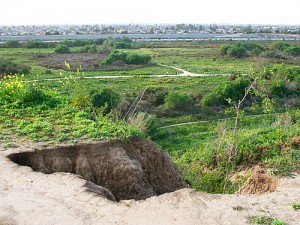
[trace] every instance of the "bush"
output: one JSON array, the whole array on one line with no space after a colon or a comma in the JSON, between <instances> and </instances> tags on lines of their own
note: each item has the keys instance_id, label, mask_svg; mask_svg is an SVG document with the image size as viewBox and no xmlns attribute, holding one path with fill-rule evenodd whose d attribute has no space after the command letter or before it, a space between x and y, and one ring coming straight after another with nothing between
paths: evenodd
<instances>
[{"instance_id":1,"label":"bush","mask_svg":"<svg viewBox=\"0 0 300 225\"><path fill-rule=\"evenodd\" d=\"M281 41L276 41L278 42L273 42L268 46L270 49L283 51L284 50L291 45L287 42Z\"/></svg>"},{"instance_id":2,"label":"bush","mask_svg":"<svg viewBox=\"0 0 300 225\"><path fill-rule=\"evenodd\" d=\"M20 42L16 40L11 40L13 41L8 41L5 43L3 45L4 48L16 48L21 47L21 43Z\"/></svg>"},{"instance_id":3,"label":"bush","mask_svg":"<svg viewBox=\"0 0 300 225\"><path fill-rule=\"evenodd\" d=\"M120 42L114 42L113 47L117 49L130 49L131 48L131 44L130 43Z\"/></svg>"},{"instance_id":4,"label":"bush","mask_svg":"<svg viewBox=\"0 0 300 225\"><path fill-rule=\"evenodd\" d=\"M220 104L220 100L218 95L215 93L209 93L204 95L201 101L201 106L203 107L216 106Z\"/></svg>"},{"instance_id":5,"label":"bush","mask_svg":"<svg viewBox=\"0 0 300 225\"><path fill-rule=\"evenodd\" d=\"M137 65L144 64L148 64L150 62L151 58L151 56L143 54L127 54L125 61L128 64L133 64Z\"/></svg>"},{"instance_id":6,"label":"bush","mask_svg":"<svg viewBox=\"0 0 300 225\"><path fill-rule=\"evenodd\" d=\"M58 101L57 99L50 95L45 93L44 91L38 88L34 87L28 86L25 90L23 95L21 99L21 104L26 107L32 106L30 107L32 107L40 105L43 105L47 107L48 108L53 108L57 105Z\"/></svg>"},{"instance_id":7,"label":"bush","mask_svg":"<svg viewBox=\"0 0 300 225\"><path fill-rule=\"evenodd\" d=\"M282 56L279 52L271 50L264 52L264 56L270 58L278 58L278 59L282 58Z\"/></svg>"},{"instance_id":8,"label":"bush","mask_svg":"<svg viewBox=\"0 0 300 225\"><path fill-rule=\"evenodd\" d=\"M3 75L7 75L24 74L29 74L30 72L30 68L29 66L17 64L10 61L0 61L0 78L2 74Z\"/></svg>"},{"instance_id":9,"label":"bush","mask_svg":"<svg viewBox=\"0 0 300 225\"><path fill-rule=\"evenodd\" d=\"M70 49L67 45L61 44L59 45L55 48L55 53L60 54L66 54L71 53L71 50Z\"/></svg>"},{"instance_id":10,"label":"bush","mask_svg":"<svg viewBox=\"0 0 300 225\"><path fill-rule=\"evenodd\" d=\"M112 52L104 62L101 63L104 65L110 65L117 61L123 61L125 62L127 55L127 53L125 52L120 52L115 50L115 51Z\"/></svg>"},{"instance_id":11,"label":"bush","mask_svg":"<svg viewBox=\"0 0 300 225\"><path fill-rule=\"evenodd\" d=\"M250 42L238 42L231 46L229 45L222 45L220 50L222 55L226 55L226 54L230 56L239 58L244 57L246 56L247 52L247 51L254 54L255 55L259 55L264 49L262 46L256 43Z\"/></svg>"},{"instance_id":12,"label":"bush","mask_svg":"<svg viewBox=\"0 0 300 225\"><path fill-rule=\"evenodd\" d=\"M56 44L58 43L50 42L43 42L38 40L34 40L29 42L28 42L26 46L28 48L52 48L58 45Z\"/></svg>"},{"instance_id":13,"label":"bush","mask_svg":"<svg viewBox=\"0 0 300 225\"><path fill-rule=\"evenodd\" d=\"M137 65L142 64L147 64L150 62L151 58L151 56L142 54L130 53L122 51L122 52L116 50L112 52L108 57L102 64L105 65L110 65L114 63L114 62L121 61L125 62L127 64L133 64Z\"/></svg>"},{"instance_id":14,"label":"bush","mask_svg":"<svg viewBox=\"0 0 300 225\"><path fill-rule=\"evenodd\" d=\"M121 39L115 39L113 42L113 47L119 49L128 49L132 48L132 40L129 38L123 38Z\"/></svg>"},{"instance_id":15,"label":"bush","mask_svg":"<svg viewBox=\"0 0 300 225\"><path fill-rule=\"evenodd\" d=\"M164 100L166 95L168 94L168 90L166 88L160 87L156 87L158 88L148 88L145 92L144 96L144 100L145 100L156 106L164 104L165 102Z\"/></svg>"},{"instance_id":16,"label":"bush","mask_svg":"<svg viewBox=\"0 0 300 225\"><path fill-rule=\"evenodd\" d=\"M83 40L79 39L77 40L65 40L61 42L61 45L65 45L69 47L81 47L87 45L91 45L96 44L97 41L89 40Z\"/></svg>"},{"instance_id":17,"label":"bush","mask_svg":"<svg viewBox=\"0 0 300 225\"><path fill-rule=\"evenodd\" d=\"M284 51L290 55L296 56L300 56L300 47L298 46L292 46L285 48L285 49Z\"/></svg>"},{"instance_id":18,"label":"bush","mask_svg":"<svg viewBox=\"0 0 300 225\"><path fill-rule=\"evenodd\" d=\"M11 76L5 78L0 84L0 104L6 105L13 108L14 107L18 108L23 107L30 107L42 105L47 108L52 108L56 106L59 101L52 93L50 95L43 90L23 81L23 76Z\"/></svg>"},{"instance_id":19,"label":"bush","mask_svg":"<svg viewBox=\"0 0 300 225\"><path fill-rule=\"evenodd\" d=\"M114 108L118 105L121 99L119 94L110 89L106 88L99 93L91 93L92 97L92 105L95 109L96 108L106 107L103 112L104 114L108 114Z\"/></svg>"},{"instance_id":20,"label":"bush","mask_svg":"<svg viewBox=\"0 0 300 225\"><path fill-rule=\"evenodd\" d=\"M221 48L221 54L226 55L228 50L231 46L229 45L222 45Z\"/></svg>"},{"instance_id":21,"label":"bush","mask_svg":"<svg viewBox=\"0 0 300 225\"><path fill-rule=\"evenodd\" d=\"M219 98L220 103L227 104L227 99L229 98L234 101L239 101L237 100L242 99L245 93L245 88L249 86L250 81L247 79L238 79L233 82L218 86L218 87L215 92Z\"/></svg>"},{"instance_id":22,"label":"bush","mask_svg":"<svg viewBox=\"0 0 300 225\"><path fill-rule=\"evenodd\" d=\"M97 47L95 44L93 45L89 45L84 47L79 50L80 53L97 53L98 52Z\"/></svg>"},{"instance_id":23,"label":"bush","mask_svg":"<svg viewBox=\"0 0 300 225\"><path fill-rule=\"evenodd\" d=\"M230 56L240 58L246 56L246 48L245 48L241 46L234 46L230 47L227 51L227 54Z\"/></svg>"},{"instance_id":24,"label":"bush","mask_svg":"<svg viewBox=\"0 0 300 225\"><path fill-rule=\"evenodd\" d=\"M165 98L165 103L164 105L165 109L187 111L192 107L193 103L192 99L189 94L185 93L175 92L170 92Z\"/></svg>"},{"instance_id":25,"label":"bush","mask_svg":"<svg viewBox=\"0 0 300 225\"><path fill-rule=\"evenodd\" d=\"M245 89L249 86L250 82L249 80L244 78L241 78L222 85L219 85L214 91L214 92L204 95L201 101L201 106L203 107L214 106L222 104L223 105L228 104L227 99L230 99L229 98L233 101L237 101L243 98L243 97L245 93Z\"/></svg>"},{"instance_id":26,"label":"bush","mask_svg":"<svg viewBox=\"0 0 300 225\"><path fill-rule=\"evenodd\" d=\"M255 49L258 50L262 51L265 49L262 46L254 42L238 42L237 41L236 46L242 47L249 51L254 51Z\"/></svg>"},{"instance_id":27,"label":"bush","mask_svg":"<svg viewBox=\"0 0 300 225\"><path fill-rule=\"evenodd\" d=\"M281 97L288 96L290 94L290 90L287 87L284 82L280 82L276 84L272 84L270 88L270 94L273 96Z\"/></svg>"}]
</instances>

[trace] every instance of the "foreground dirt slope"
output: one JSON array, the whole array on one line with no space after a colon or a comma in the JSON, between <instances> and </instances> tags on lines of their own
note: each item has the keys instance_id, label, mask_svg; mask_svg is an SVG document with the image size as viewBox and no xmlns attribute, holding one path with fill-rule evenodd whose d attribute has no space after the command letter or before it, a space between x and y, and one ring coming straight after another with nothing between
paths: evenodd
<instances>
[{"instance_id":1,"label":"foreground dirt slope","mask_svg":"<svg viewBox=\"0 0 300 225\"><path fill-rule=\"evenodd\" d=\"M290 204L295 202L300 203L300 175L291 178L280 179L278 189L274 193L261 195L212 195L185 188L172 193L169 193L139 201L129 200L124 200L118 203L110 201L91 192L87 192L85 187L86 181L74 174L66 173L45 174L32 171L30 167L19 166L6 157L11 154L28 150L29 146L24 146L19 148L6 150L0 149L0 224L22 224L26 225L43 224L111 224L164 224L190 225L195 224L247 224L246 216L266 215L276 217L290 224L300 224L300 211L295 211ZM238 206L245 208L245 210L239 211L232 209Z\"/></svg>"}]
</instances>

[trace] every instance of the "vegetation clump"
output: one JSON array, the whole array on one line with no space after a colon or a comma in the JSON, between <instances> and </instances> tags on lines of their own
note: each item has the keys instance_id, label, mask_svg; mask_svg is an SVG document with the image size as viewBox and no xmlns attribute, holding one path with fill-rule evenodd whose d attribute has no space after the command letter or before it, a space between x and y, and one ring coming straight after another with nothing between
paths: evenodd
<instances>
[{"instance_id":1,"label":"vegetation clump","mask_svg":"<svg viewBox=\"0 0 300 225\"><path fill-rule=\"evenodd\" d=\"M55 49L55 53L60 54L66 54L71 53L71 52L70 48L66 45L65 44L62 44L58 45Z\"/></svg>"},{"instance_id":2,"label":"vegetation clump","mask_svg":"<svg viewBox=\"0 0 300 225\"><path fill-rule=\"evenodd\" d=\"M233 45L228 45L226 44L221 46L221 54L226 55L233 57L239 58L247 56L247 53L257 55L264 51L264 48L260 45L256 43L246 42L238 42Z\"/></svg>"},{"instance_id":3,"label":"vegetation clump","mask_svg":"<svg viewBox=\"0 0 300 225\"><path fill-rule=\"evenodd\" d=\"M115 92L112 89L106 88L99 92L93 92L91 93L92 99L91 101L94 108L103 108L103 112L105 116L107 114L110 112L115 108L117 107L120 102L121 99L119 94Z\"/></svg>"},{"instance_id":4,"label":"vegetation clump","mask_svg":"<svg viewBox=\"0 0 300 225\"><path fill-rule=\"evenodd\" d=\"M188 93L172 92L171 92L165 97L164 102L165 102L164 105L165 109L172 110L188 111L192 107L193 103L192 99Z\"/></svg>"},{"instance_id":5,"label":"vegetation clump","mask_svg":"<svg viewBox=\"0 0 300 225\"><path fill-rule=\"evenodd\" d=\"M2 60L4 61L0 61L0 78L5 75L28 74L30 73L30 69L31 69L29 66L15 63L11 61L10 61Z\"/></svg>"},{"instance_id":6,"label":"vegetation clump","mask_svg":"<svg viewBox=\"0 0 300 225\"><path fill-rule=\"evenodd\" d=\"M288 224L283 221L282 221L277 218L272 217L268 216L251 216L253 217L248 217L248 221L253 224L257 224L270 225L286 225Z\"/></svg>"},{"instance_id":7,"label":"vegetation clump","mask_svg":"<svg viewBox=\"0 0 300 225\"><path fill-rule=\"evenodd\" d=\"M151 56L144 54L131 53L124 51L121 52L121 51L114 50L102 64L105 65L111 65L115 62L121 61L126 63L127 64L134 64L136 65L147 64L150 62L151 58Z\"/></svg>"}]
</instances>

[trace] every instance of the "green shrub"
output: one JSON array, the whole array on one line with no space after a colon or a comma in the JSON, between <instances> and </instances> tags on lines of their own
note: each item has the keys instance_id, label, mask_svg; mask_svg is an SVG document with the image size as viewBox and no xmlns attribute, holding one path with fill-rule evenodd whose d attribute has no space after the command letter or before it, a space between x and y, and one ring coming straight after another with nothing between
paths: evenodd
<instances>
[{"instance_id":1,"label":"green shrub","mask_svg":"<svg viewBox=\"0 0 300 225\"><path fill-rule=\"evenodd\" d=\"M12 108L33 107L43 105L43 108L53 108L59 103L59 99L52 92L51 94L47 93L41 89L23 81L23 76L17 76L13 77L4 78L3 82L0 82L0 105L6 105Z\"/></svg>"},{"instance_id":2,"label":"green shrub","mask_svg":"<svg viewBox=\"0 0 300 225\"><path fill-rule=\"evenodd\" d=\"M280 97L288 96L290 94L290 90L287 87L284 82L280 82L278 83L272 84L270 88L270 92L271 96L275 96Z\"/></svg>"},{"instance_id":3,"label":"green shrub","mask_svg":"<svg viewBox=\"0 0 300 225\"><path fill-rule=\"evenodd\" d=\"M52 74L52 71L49 69L48 68L45 72L45 74Z\"/></svg>"},{"instance_id":4,"label":"green shrub","mask_svg":"<svg viewBox=\"0 0 300 225\"><path fill-rule=\"evenodd\" d=\"M166 88L160 87L156 87L158 88L148 88L145 92L144 96L144 100L145 100L152 104L157 106L165 103L165 97L168 93L168 90Z\"/></svg>"},{"instance_id":5,"label":"green shrub","mask_svg":"<svg viewBox=\"0 0 300 225\"><path fill-rule=\"evenodd\" d=\"M119 42L114 42L113 47L117 49L130 49L131 48L131 44L129 43L123 42L117 41Z\"/></svg>"},{"instance_id":6,"label":"green shrub","mask_svg":"<svg viewBox=\"0 0 300 225\"><path fill-rule=\"evenodd\" d=\"M98 52L97 47L95 44L93 45L88 45L84 47L83 47L78 51L81 53L96 53Z\"/></svg>"},{"instance_id":7,"label":"green shrub","mask_svg":"<svg viewBox=\"0 0 300 225\"><path fill-rule=\"evenodd\" d=\"M227 99L229 98L234 101L239 101L237 100L242 99L245 93L245 88L249 86L250 81L247 79L239 79L230 83L226 83L228 84L218 86L215 92L219 98L220 102L220 103L227 104Z\"/></svg>"},{"instance_id":8,"label":"green shrub","mask_svg":"<svg viewBox=\"0 0 300 225\"><path fill-rule=\"evenodd\" d=\"M285 49L290 46L290 43L282 41L277 41L270 43L268 47L270 48L270 49L283 51Z\"/></svg>"},{"instance_id":9,"label":"green shrub","mask_svg":"<svg viewBox=\"0 0 300 225\"><path fill-rule=\"evenodd\" d=\"M242 46L234 46L230 47L227 51L227 54L230 56L240 58L246 56L246 48L245 48Z\"/></svg>"},{"instance_id":10,"label":"green shrub","mask_svg":"<svg viewBox=\"0 0 300 225\"><path fill-rule=\"evenodd\" d=\"M103 89L101 92L97 93L92 93L92 105L94 108L98 108L105 107L104 111L103 112L104 114L108 114L114 108L118 105L121 99L119 94L113 91L112 89L106 88L107 89Z\"/></svg>"},{"instance_id":11,"label":"green shrub","mask_svg":"<svg viewBox=\"0 0 300 225\"><path fill-rule=\"evenodd\" d=\"M264 51L260 48L254 48L252 51L253 54L255 55L259 55Z\"/></svg>"},{"instance_id":12,"label":"green shrub","mask_svg":"<svg viewBox=\"0 0 300 225\"><path fill-rule=\"evenodd\" d=\"M144 54L127 54L125 61L128 64L133 64L137 65L144 64L148 64L150 61L151 60L151 56Z\"/></svg>"},{"instance_id":13,"label":"green shrub","mask_svg":"<svg viewBox=\"0 0 300 225\"><path fill-rule=\"evenodd\" d=\"M143 54L130 53L123 51L119 52L121 51L114 50L109 56L102 64L105 65L110 65L114 63L114 62L121 61L125 62L127 64L133 64L137 65L142 64L146 64L150 62L151 58L151 56Z\"/></svg>"},{"instance_id":14,"label":"green shrub","mask_svg":"<svg viewBox=\"0 0 300 225\"><path fill-rule=\"evenodd\" d=\"M221 54L226 55L228 50L231 46L229 45L222 45L221 48Z\"/></svg>"},{"instance_id":15,"label":"green shrub","mask_svg":"<svg viewBox=\"0 0 300 225\"><path fill-rule=\"evenodd\" d=\"M261 51L265 50L264 49L262 46L254 42L238 42L237 41L236 46L242 47L249 51L254 51L256 49L257 51L257 49Z\"/></svg>"},{"instance_id":16,"label":"green shrub","mask_svg":"<svg viewBox=\"0 0 300 225\"><path fill-rule=\"evenodd\" d=\"M273 50L269 50L264 52L264 56L270 58L282 58L282 55L278 52Z\"/></svg>"},{"instance_id":17,"label":"green shrub","mask_svg":"<svg viewBox=\"0 0 300 225\"><path fill-rule=\"evenodd\" d=\"M71 53L71 50L70 49L67 45L61 44L59 45L55 48L55 53L60 54L66 54Z\"/></svg>"},{"instance_id":18,"label":"green shrub","mask_svg":"<svg viewBox=\"0 0 300 225\"><path fill-rule=\"evenodd\" d=\"M125 62L127 55L127 53L122 51L123 52L117 51L116 50L112 52L104 62L101 63L104 65L110 65L117 61L123 61Z\"/></svg>"},{"instance_id":19,"label":"green shrub","mask_svg":"<svg viewBox=\"0 0 300 225\"><path fill-rule=\"evenodd\" d=\"M12 41L8 41L3 44L3 47L6 48L17 48L21 47L21 43L19 41L15 40L10 40Z\"/></svg>"},{"instance_id":20,"label":"green shrub","mask_svg":"<svg viewBox=\"0 0 300 225\"><path fill-rule=\"evenodd\" d=\"M87 40L77 39L79 40L65 40L61 42L61 45L65 45L69 47L81 47L87 45L92 45L97 43L99 41Z\"/></svg>"},{"instance_id":21,"label":"green shrub","mask_svg":"<svg viewBox=\"0 0 300 225\"><path fill-rule=\"evenodd\" d=\"M298 46L291 46L284 49L284 51L290 55L296 56L300 56L300 47Z\"/></svg>"},{"instance_id":22,"label":"green shrub","mask_svg":"<svg viewBox=\"0 0 300 225\"><path fill-rule=\"evenodd\" d=\"M132 48L132 41L133 43L132 39L128 38L120 38L118 39L114 39L113 43L113 47L117 49L128 49Z\"/></svg>"},{"instance_id":23,"label":"green shrub","mask_svg":"<svg viewBox=\"0 0 300 225\"><path fill-rule=\"evenodd\" d=\"M48 108L53 108L57 105L58 101L56 98L50 95L45 93L42 89L36 87L28 86L25 90L23 95L21 99L21 104L25 106L26 107L30 107L28 106L34 107L39 105L43 105L47 107Z\"/></svg>"},{"instance_id":24,"label":"green shrub","mask_svg":"<svg viewBox=\"0 0 300 225\"><path fill-rule=\"evenodd\" d=\"M249 86L250 82L249 80L244 78L240 78L225 84L220 85L212 92L204 95L201 101L201 106L203 107L216 106L221 104L224 105L228 104L228 103L227 99L231 98L230 99L235 102L243 98L243 97L245 93L245 89Z\"/></svg>"},{"instance_id":25,"label":"green shrub","mask_svg":"<svg viewBox=\"0 0 300 225\"><path fill-rule=\"evenodd\" d=\"M5 61L0 61L0 77L5 74L6 75L24 74L29 74L30 72L30 67L25 65L17 64L13 62L4 60Z\"/></svg>"},{"instance_id":26,"label":"green shrub","mask_svg":"<svg viewBox=\"0 0 300 225\"><path fill-rule=\"evenodd\" d=\"M215 106L220 104L220 100L218 95L215 93L209 93L204 95L201 101L201 105L202 107L206 107Z\"/></svg>"},{"instance_id":27,"label":"green shrub","mask_svg":"<svg viewBox=\"0 0 300 225\"><path fill-rule=\"evenodd\" d=\"M222 55L226 55L226 54L230 56L239 58L244 57L247 55L247 51L256 55L259 55L263 50L264 52L264 47L256 43L250 42L238 42L231 46L229 45L222 45L220 50Z\"/></svg>"},{"instance_id":28,"label":"green shrub","mask_svg":"<svg viewBox=\"0 0 300 225\"><path fill-rule=\"evenodd\" d=\"M190 110L191 106L192 108L193 103L192 99L188 93L172 92L165 97L165 103L164 105L165 109L177 110L186 111Z\"/></svg>"},{"instance_id":29,"label":"green shrub","mask_svg":"<svg viewBox=\"0 0 300 225\"><path fill-rule=\"evenodd\" d=\"M26 45L27 48L52 48L58 45L56 44L58 43L50 42L44 42L37 40L32 40L34 41L29 41Z\"/></svg>"}]
</instances>

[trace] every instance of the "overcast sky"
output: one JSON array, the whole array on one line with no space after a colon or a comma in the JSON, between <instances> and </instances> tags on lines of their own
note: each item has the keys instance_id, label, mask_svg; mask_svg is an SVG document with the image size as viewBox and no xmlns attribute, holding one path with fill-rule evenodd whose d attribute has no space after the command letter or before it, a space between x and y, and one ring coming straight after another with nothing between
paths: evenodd
<instances>
[{"instance_id":1,"label":"overcast sky","mask_svg":"<svg viewBox=\"0 0 300 225\"><path fill-rule=\"evenodd\" d=\"M135 24L176 23L223 24L300 24L300 0L250 0L246 1L240 0L181 0L183 1L174 0L83 0L1 0L0 25L21 25L44 24L126 24L131 23Z\"/></svg>"}]
</instances>

